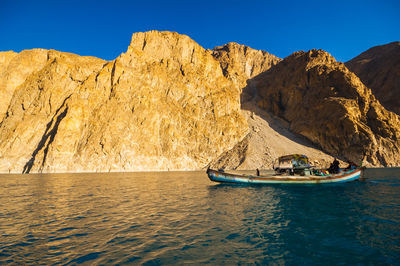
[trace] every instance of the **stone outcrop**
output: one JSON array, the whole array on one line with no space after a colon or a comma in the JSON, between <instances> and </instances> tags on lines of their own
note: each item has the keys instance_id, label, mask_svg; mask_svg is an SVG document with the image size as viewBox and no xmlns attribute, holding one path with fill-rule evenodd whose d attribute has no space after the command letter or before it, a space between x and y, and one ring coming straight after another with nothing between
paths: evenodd
<instances>
[{"instance_id":1,"label":"stone outcrop","mask_svg":"<svg viewBox=\"0 0 400 266\"><path fill-rule=\"evenodd\" d=\"M25 50L20 53L16 53L11 51L7 52L0 52L0 90L1 94L0 101L0 122L4 117L5 115L15 89L23 83L29 75L33 73L42 69L48 60L48 51L43 49L34 49L32 50Z\"/></svg>"},{"instance_id":2,"label":"stone outcrop","mask_svg":"<svg viewBox=\"0 0 400 266\"><path fill-rule=\"evenodd\" d=\"M213 168L221 168L242 170L259 168L260 169L268 169L272 168L274 160L278 157L286 154L297 153L303 153L308 155L314 165L324 167L333 161L333 157L323 152L314 144L306 140L303 136L290 132L287 122L264 111L257 107L253 100L257 93L257 89L253 81L256 76L268 70L282 60L268 52L256 50L246 46L235 43L229 43L215 48L212 51L213 56L220 62L225 76L236 84L242 90L241 99L242 111L247 119L249 127L249 134L231 149L223 153L210 164Z\"/></svg>"},{"instance_id":3,"label":"stone outcrop","mask_svg":"<svg viewBox=\"0 0 400 266\"><path fill-rule=\"evenodd\" d=\"M281 59L265 51L257 50L251 48L247 46L238 44L233 42L231 42L225 45L216 47L212 50L213 56L220 62L225 76L235 81L240 86L247 86L246 81L267 70L272 66L278 63Z\"/></svg>"},{"instance_id":4,"label":"stone outcrop","mask_svg":"<svg viewBox=\"0 0 400 266\"><path fill-rule=\"evenodd\" d=\"M265 51L257 50L251 48L247 46L231 42L225 45L216 47L212 50L213 56L220 62L224 75L231 80L242 90L241 98L242 102L247 101L253 97L254 95L253 87L246 83L259 74L268 70L272 66L278 63L281 59Z\"/></svg>"},{"instance_id":5,"label":"stone outcrop","mask_svg":"<svg viewBox=\"0 0 400 266\"><path fill-rule=\"evenodd\" d=\"M175 169L198 169L204 167L212 159L233 146L246 135L248 130L246 121L240 112L240 92L236 85L224 76L220 64L211 54L188 37L176 33L154 31L134 34L128 51L110 63L98 59L51 51L43 68L27 76L24 82L16 88L7 110L7 114L0 124L0 171L21 172L106 171L160 170Z\"/></svg>"},{"instance_id":6,"label":"stone outcrop","mask_svg":"<svg viewBox=\"0 0 400 266\"><path fill-rule=\"evenodd\" d=\"M283 60L267 53L233 43L210 50L205 50L187 36L171 32L153 31L133 34L131 43L126 52L110 62L95 58L42 49L27 50L20 53L0 52L0 172L58 172L168 170L200 169L208 166L243 169L268 168L276 157L290 153L305 153L317 164L324 165L333 159L328 153L357 161L364 155L366 161L373 165L399 165L399 117L383 108L364 84L342 64L323 51L297 52Z\"/></svg>"},{"instance_id":7,"label":"stone outcrop","mask_svg":"<svg viewBox=\"0 0 400 266\"><path fill-rule=\"evenodd\" d=\"M291 131L302 135L328 152L358 162L364 154L365 160L374 165L392 166L397 165L400 160L400 127L399 116L386 110L375 98L370 89L365 86L356 75L349 71L343 63L338 62L328 53L321 50L312 50L308 52L297 52L286 58L268 71L257 76L253 81L258 89L259 99L258 103L260 107L284 119L289 122Z\"/></svg>"},{"instance_id":8,"label":"stone outcrop","mask_svg":"<svg viewBox=\"0 0 400 266\"><path fill-rule=\"evenodd\" d=\"M14 89L14 93L0 126L0 168L2 172L29 172L33 168L38 170L46 166L46 157L56 137L64 138L65 146L58 147L65 155L61 164L71 160L69 136L60 130L60 125L67 113L68 109L67 102L81 85L91 74L100 70L106 62L93 57L82 57L77 55L53 51L39 50L40 54L44 53L46 60L41 69L28 74L24 82ZM12 74L18 76L18 68L13 68L7 67Z\"/></svg>"},{"instance_id":9,"label":"stone outcrop","mask_svg":"<svg viewBox=\"0 0 400 266\"><path fill-rule=\"evenodd\" d=\"M345 63L348 68L357 75L366 86L370 88L376 97L382 104L385 108L400 115L400 42L398 41L383 45L374 47L362 53L358 56Z\"/></svg>"},{"instance_id":10,"label":"stone outcrop","mask_svg":"<svg viewBox=\"0 0 400 266\"><path fill-rule=\"evenodd\" d=\"M305 137L290 131L290 124L286 121L267 112L257 107L253 101L249 101L242 104L243 112L248 121L249 129L249 134L233 148L223 153L211 163L212 167L218 169L222 168L227 169L248 170L253 169L272 169L276 159L280 156L297 153L307 155L312 165L321 168L327 168L333 160L333 156L321 151L319 147L308 140ZM342 166L348 166L344 162Z\"/></svg>"}]
</instances>

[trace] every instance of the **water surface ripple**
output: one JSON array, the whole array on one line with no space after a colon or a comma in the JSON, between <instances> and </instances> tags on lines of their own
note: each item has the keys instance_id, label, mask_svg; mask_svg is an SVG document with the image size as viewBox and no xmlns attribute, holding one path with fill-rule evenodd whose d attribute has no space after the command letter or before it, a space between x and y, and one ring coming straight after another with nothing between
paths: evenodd
<instances>
[{"instance_id":1,"label":"water surface ripple","mask_svg":"<svg viewBox=\"0 0 400 266\"><path fill-rule=\"evenodd\" d=\"M336 264L400 265L400 169L367 169L367 181L338 185L314 185L309 186L287 185L264 186L218 185L210 182L204 172L76 174L0 175L0 264L128 264L156 265L161 264L264 264L293 265Z\"/></svg>"}]
</instances>

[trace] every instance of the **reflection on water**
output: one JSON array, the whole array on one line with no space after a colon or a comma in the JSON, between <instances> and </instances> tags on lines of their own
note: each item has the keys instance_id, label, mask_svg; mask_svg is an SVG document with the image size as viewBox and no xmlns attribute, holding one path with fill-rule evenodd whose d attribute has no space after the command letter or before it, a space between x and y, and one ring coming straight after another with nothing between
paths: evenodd
<instances>
[{"instance_id":1,"label":"reflection on water","mask_svg":"<svg viewBox=\"0 0 400 266\"><path fill-rule=\"evenodd\" d=\"M183 263L208 264L257 263L296 264L324 264L328 261L332 264L397 264L400 258L400 173L397 169L372 169L367 171L367 181L333 186L264 186L218 185L209 181L203 172L127 173L95 174L0 175L0 203L3 209L0 213L0 263L13 263L50 264L55 263L136 264L170 264Z\"/></svg>"}]
</instances>

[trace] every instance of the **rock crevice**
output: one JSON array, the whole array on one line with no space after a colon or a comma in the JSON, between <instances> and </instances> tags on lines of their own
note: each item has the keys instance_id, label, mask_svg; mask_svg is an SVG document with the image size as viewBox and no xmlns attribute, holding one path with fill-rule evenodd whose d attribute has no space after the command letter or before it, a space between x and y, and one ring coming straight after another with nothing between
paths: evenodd
<instances>
[{"instance_id":1,"label":"rock crevice","mask_svg":"<svg viewBox=\"0 0 400 266\"><path fill-rule=\"evenodd\" d=\"M68 110L68 106L65 102L70 98L70 94L64 101L61 106L57 110L55 115L47 125L44 133L36 148L33 152L31 158L25 165L23 169L22 173L29 173L34 165L36 158L39 152L43 152L42 161L40 164L39 172L44 167L49 148L53 141L56 135L60 124L67 114Z\"/></svg>"}]
</instances>

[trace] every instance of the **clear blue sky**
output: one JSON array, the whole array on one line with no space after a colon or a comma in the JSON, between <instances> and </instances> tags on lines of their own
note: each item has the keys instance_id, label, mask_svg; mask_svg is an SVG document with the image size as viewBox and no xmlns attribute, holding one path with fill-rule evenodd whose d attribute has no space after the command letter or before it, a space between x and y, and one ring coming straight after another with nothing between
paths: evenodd
<instances>
[{"instance_id":1,"label":"clear blue sky","mask_svg":"<svg viewBox=\"0 0 400 266\"><path fill-rule=\"evenodd\" d=\"M188 35L205 48L212 48L232 41L269 52L283 58L298 50L323 49L329 52L340 61L346 61L373 46L400 40L400 0L372 0L290 1L279 0L271 1L234 0L228 1L209 0L199 1L150 1L93 0L45 1L0 0L0 51L13 50L18 52L24 49L39 48L53 49L112 60L127 49L132 33L151 30L166 30Z\"/></svg>"}]
</instances>

